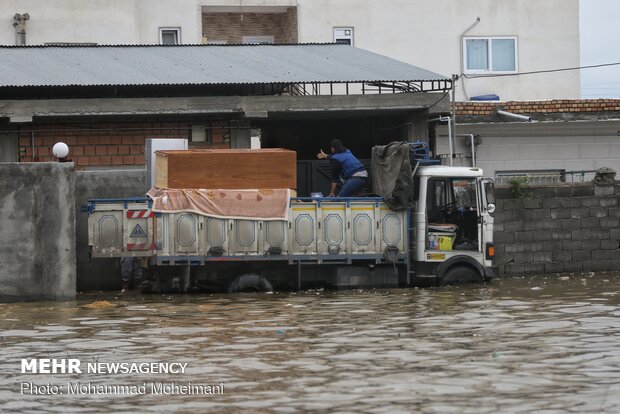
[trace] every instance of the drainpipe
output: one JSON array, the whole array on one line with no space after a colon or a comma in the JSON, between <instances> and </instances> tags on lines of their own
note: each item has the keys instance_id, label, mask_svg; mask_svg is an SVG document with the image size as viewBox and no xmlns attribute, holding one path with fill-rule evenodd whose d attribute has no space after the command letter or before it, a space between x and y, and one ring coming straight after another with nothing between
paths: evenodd
<instances>
[{"instance_id":1,"label":"drainpipe","mask_svg":"<svg viewBox=\"0 0 620 414\"><path fill-rule=\"evenodd\" d=\"M472 167L476 167L476 163L475 144L475 138L474 134L460 134L454 136L461 137L466 137L470 138L471 142L472 165Z\"/></svg>"},{"instance_id":2,"label":"drainpipe","mask_svg":"<svg viewBox=\"0 0 620 414\"><path fill-rule=\"evenodd\" d=\"M464 43L463 41L466 34L481 22L480 17L477 17L473 24L466 29L466 30L461 33L460 38L460 44L459 48L460 52L460 62L461 74L465 73L464 58ZM465 80L462 81L463 92L467 101L469 98L465 86Z\"/></svg>"},{"instance_id":3,"label":"drainpipe","mask_svg":"<svg viewBox=\"0 0 620 414\"><path fill-rule=\"evenodd\" d=\"M513 113L501 110L497 110L497 114L500 115L508 117L513 119L522 121L527 122L532 122L532 118L528 116Z\"/></svg>"},{"instance_id":4,"label":"drainpipe","mask_svg":"<svg viewBox=\"0 0 620 414\"><path fill-rule=\"evenodd\" d=\"M26 45L26 23L30 18L29 14L25 13L21 14L18 13L14 15L14 21L13 26L16 32L16 45L21 46Z\"/></svg>"}]
</instances>

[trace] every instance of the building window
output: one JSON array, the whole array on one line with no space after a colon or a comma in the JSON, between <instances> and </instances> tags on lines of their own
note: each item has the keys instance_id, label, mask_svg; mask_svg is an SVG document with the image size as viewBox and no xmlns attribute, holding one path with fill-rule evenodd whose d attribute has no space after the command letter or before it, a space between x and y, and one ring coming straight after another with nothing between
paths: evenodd
<instances>
[{"instance_id":1,"label":"building window","mask_svg":"<svg viewBox=\"0 0 620 414\"><path fill-rule=\"evenodd\" d=\"M274 44L275 40L274 36L271 36L261 35L259 36L243 36L242 39L242 43L245 44Z\"/></svg>"},{"instance_id":2,"label":"building window","mask_svg":"<svg viewBox=\"0 0 620 414\"><path fill-rule=\"evenodd\" d=\"M517 37L490 37L486 38L480 37L471 37L463 39L464 59L465 73L478 73L482 72L493 73L513 73L518 71L517 52Z\"/></svg>"},{"instance_id":3,"label":"building window","mask_svg":"<svg viewBox=\"0 0 620 414\"><path fill-rule=\"evenodd\" d=\"M181 29L178 27L165 27L159 29L159 40L160 44L165 45L176 45L180 44L181 40Z\"/></svg>"},{"instance_id":4,"label":"building window","mask_svg":"<svg viewBox=\"0 0 620 414\"><path fill-rule=\"evenodd\" d=\"M333 40L335 43L339 43L343 44L352 45L354 44L354 27L333 27Z\"/></svg>"}]
</instances>

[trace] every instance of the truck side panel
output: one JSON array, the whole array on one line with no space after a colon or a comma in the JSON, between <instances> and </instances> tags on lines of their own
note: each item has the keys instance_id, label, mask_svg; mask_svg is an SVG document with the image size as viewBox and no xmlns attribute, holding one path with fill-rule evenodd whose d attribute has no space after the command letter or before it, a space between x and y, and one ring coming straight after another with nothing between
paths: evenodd
<instances>
[{"instance_id":1,"label":"truck side panel","mask_svg":"<svg viewBox=\"0 0 620 414\"><path fill-rule=\"evenodd\" d=\"M97 203L90 208L89 223L89 239L93 257L151 256L175 258L190 257L192 262L227 258L231 260L274 259L291 261L310 257L349 260L357 257L381 259L387 248L400 252L401 259L407 256L406 248L407 242L406 211L396 212L389 210L384 203L373 199L368 200L291 202L289 221L260 221L211 218L192 213L176 213L156 214L150 211L146 204L108 203Z\"/></svg>"}]
</instances>

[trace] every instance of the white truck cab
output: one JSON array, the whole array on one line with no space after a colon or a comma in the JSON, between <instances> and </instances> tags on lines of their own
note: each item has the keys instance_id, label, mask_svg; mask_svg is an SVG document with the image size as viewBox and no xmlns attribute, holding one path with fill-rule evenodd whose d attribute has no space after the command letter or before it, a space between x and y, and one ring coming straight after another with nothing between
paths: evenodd
<instances>
[{"instance_id":1,"label":"white truck cab","mask_svg":"<svg viewBox=\"0 0 620 414\"><path fill-rule=\"evenodd\" d=\"M481 275L487 280L494 276L493 263L494 254L493 233L493 214L495 210L494 185L491 179L484 178L482 169L466 167L426 166L417 170L414 179L418 191L416 204L411 214L413 224L411 265L415 282L419 284L446 284L458 282L479 281Z\"/></svg>"}]
</instances>

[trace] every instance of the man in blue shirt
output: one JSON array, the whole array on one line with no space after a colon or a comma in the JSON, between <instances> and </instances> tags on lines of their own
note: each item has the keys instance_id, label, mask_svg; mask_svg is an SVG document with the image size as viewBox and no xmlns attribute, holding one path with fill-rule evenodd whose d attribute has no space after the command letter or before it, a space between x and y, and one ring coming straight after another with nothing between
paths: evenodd
<instances>
[{"instance_id":1,"label":"man in blue shirt","mask_svg":"<svg viewBox=\"0 0 620 414\"><path fill-rule=\"evenodd\" d=\"M331 143L331 154L325 154L322 149L317 156L318 159L329 159L332 166L332 170L331 191L328 197L335 197L339 181L343 183L342 187L337 197L350 197L358 194L366 187L368 180L368 173L363 165L343 144L340 140L334 139Z\"/></svg>"}]
</instances>

